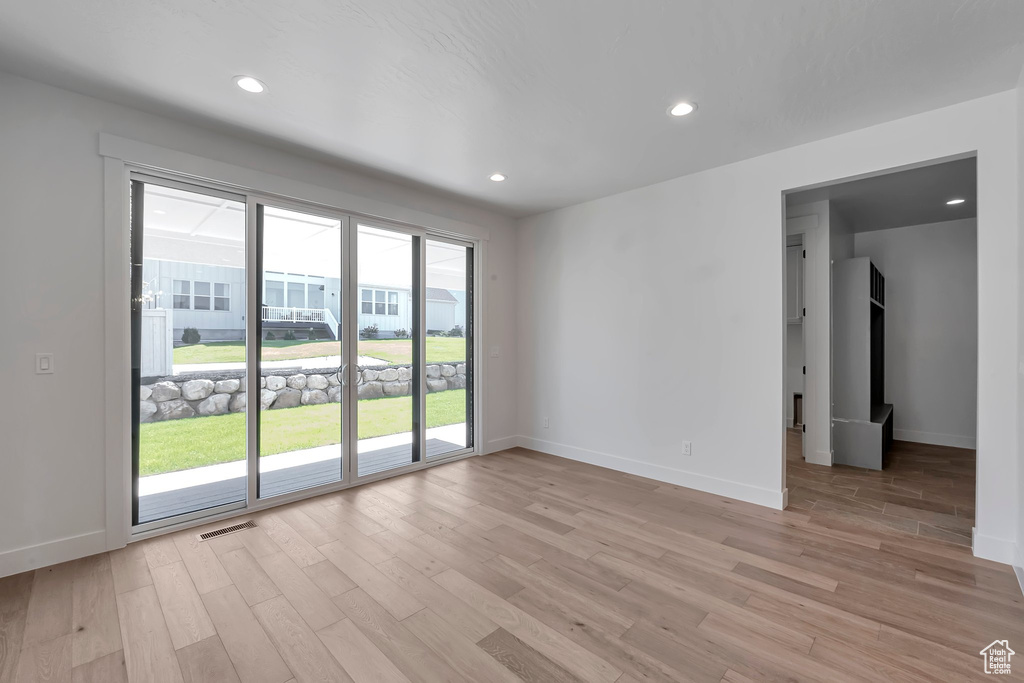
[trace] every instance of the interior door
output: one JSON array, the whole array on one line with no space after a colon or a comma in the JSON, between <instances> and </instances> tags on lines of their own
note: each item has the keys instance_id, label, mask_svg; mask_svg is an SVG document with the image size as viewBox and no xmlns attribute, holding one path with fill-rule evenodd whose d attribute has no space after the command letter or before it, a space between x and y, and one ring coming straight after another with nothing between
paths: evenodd
<instances>
[{"instance_id":1,"label":"interior door","mask_svg":"<svg viewBox=\"0 0 1024 683\"><path fill-rule=\"evenodd\" d=\"M256 203L257 267L264 299L257 308L256 337L258 348L254 371L259 377L259 401L252 400L250 410L256 424L256 497L261 499L345 481L345 410L348 398L342 385L346 307L344 303L346 219L268 203ZM287 292L286 306L278 306L281 291Z\"/></svg>"}]
</instances>

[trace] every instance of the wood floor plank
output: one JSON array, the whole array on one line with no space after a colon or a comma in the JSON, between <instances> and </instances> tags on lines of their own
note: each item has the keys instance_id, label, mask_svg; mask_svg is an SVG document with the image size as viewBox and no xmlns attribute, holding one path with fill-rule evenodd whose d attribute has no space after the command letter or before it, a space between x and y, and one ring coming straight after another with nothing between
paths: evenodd
<instances>
[{"instance_id":1,"label":"wood floor plank","mask_svg":"<svg viewBox=\"0 0 1024 683\"><path fill-rule=\"evenodd\" d=\"M41 569L35 571L28 608L23 639L23 648L71 633L73 620L73 581L76 563L70 562Z\"/></svg>"},{"instance_id":2,"label":"wood floor plank","mask_svg":"<svg viewBox=\"0 0 1024 683\"><path fill-rule=\"evenodd\" d=\"M204 594L232 584L232 582L209 543L201 542L194 532L182 532L174 536L174 542L177 549L199 594Z\"/></svg>"},{"instance_id":3,"label":"wood floor plank","mask_svg":"<svg viewBox=\"0 0 1024 683\"><path fill-rule=\"evenodd\" d=\"M294 562L292 558L283 552L259 558L259 563L276 586L291 605L314 630L319 630L343 618L341 611L335 606L330 597L319 588Z\"/></svg>"},{"instance_id":4,"label":"wood floor plank","mask_svg":"<svg viewBox=\"0 0 1024 683\"><path fill-rule=\"evenodd\" d=\"M167 628L156 591L152 585L117 595L118 614L129 681L152 681L156 683L184 683L170 636Z\"/></svg>"},{"instance_id":5,"label":"wood floor plank","mask_svg":"<svg viewBox=\"0 0 1024 683\"><path fill-rule=\"evenodd\" d=\"M72 683L72 636L68 634L41 642L37 642L23 649L19 661L18 672L14 683Z\"/></svg>"},{"instance_id":6,"label":"wood floor plank","mask_svg":"<svg viewBox=\"0 0 1024 683\"><path fill-rule=\"evenodd\" d=\"M533 648L558 661L575 674L588 681L615 681L622 672L503 599L480 586L455 570L450 569L436 576L432 579L451 593L479 611L493 621L529 644Z\"/></svg>"},{"instance_id":7,"label":"wood floor plank","mask_svg":"<svg viewBox=\"0 0 1024 683\"><path fill-rule=\"evenodd\" d=\"M72 683L128 683L126 664L123 651L119 651L113 653L74 667L72 671Z\"/></svg>"},{"instance_id":8,"label":"wood floor plank","mask_svg":"<svg viewBox=\"0 0 1024 683\"><path fill-rule=\"evenodd\" d=\"M151 569L154 585L173 646L177 650L216 635L216 630L198 593L184 562L179 561Z\"/></svg>"},{"instance_id":9,"label":"wood floor plank","mask_svg":"<svg viewBox=\"0 0 1024 683\"><path fill-rule=\"evenodd\" d=\"M299 567L305 567L324 560L323 555L308 541L304 538L280 517L274 514L268 514L261 517L259 522L260 526L266 533L293 561Z\"/></svg>"},{"instance_id":10,"label":"wood floor plank","mask_svg":"<svg viewBox=\"0 0 1024 683\"><path fill-rule=\"evenodd\" d=\"M294 676L236 588L232 585L206 594L202 598L223 645L240 679L246 683L284 683Z\"/></svg>"},{"instance_id":11,"label":"wood floor plank","mask_svg":"<svg viewBox=\"0 0 1024 683\"><path fill-rule=\"evenodd\" d=\"M386 655L369 640L348 617L316 633L331 653L356 683L410 683L410 679L404 675Z\"/></svg>"},{"instance_id":12,"label":"wood floor plank","mask_svg":"<svg viewBox=\"0 0 1024 683\"><path fill-rule=\"evenodd\" d=\"M281 592L259 563L252 555L247 548L243 547L224 553L220 558L222 565L243 597L250 606L279 595Z\"/></svg>"},{"instance_id":13,"label":"wood floor plank","mask_svg":"<svg viewBox=\"0 0 1024 683\"><path fill-rule=\"evenodd\" d=\"M332 563L328 560L303 568L303 572L323 591L332 598L342 594L356 587L356 583L347 576Z\"/></svg>"},{"instance_id":14,"label":"wood floor plank","mask_svg":"<svg viewBox=\"0 0 1024 683\"><path fill-rule=\"evenodd\" d=\"M288 666L295 674L297 679L304 682L341 683L351 682L353 680L341 666L294 608L283 594L254 606L252 610Z\"/></svg>"},{"instance_id":15,"label":"wood floor plank","mask_svg":"<svg viewBox=\"0 0 1024 683\"><path fill-rule=\"evenodd\" d=\"M480 648L523 681L541 683L547 682L558 683L584 683L583 681L532 648L524 642L504 629L500 628L479 642Z\"/></svg>"},{"instance_id":16,"label":"wood floor plank","mask_svg":"<svg viewBox=\"0 0 1024 683\"><path fill-rule=\"evenodd\" d=\"M357 588L334 599L355 626L379 649L390 659L401 672L411 680L427 683L461 683L466 680L396 619L361 588Z\"/></svg>"},{"instance_id":17,"label":"wood floor plank","mask_svg":"<svg viewBox=\"0 0 1024 683\"><path fill-rule=\"evenodd\" d=\"M490 656L473 641L436 614L429 608L425 608L401 622L408 630L469 681L492 681L496 683L519 683L516 676Z\"/></svg>"},{"instance_id":18,"label":"wood floor plank","mask_svg":"<svg viewBox=\"0 0 1024 683\"><path fill-rule=\"evenodd\" d=\"M377 568L365 561L340 541L337 541L320 547L329 560L392 615L400 621L421 609L425 606L405 589L390 579Z\"/></svg>"},{"instance_id":19,"label":"wood floor plank","mask_svg":"<svg viewBox=\"0 0 1024 683\"><path fill-rule=\"evenodd\" d=\"M185 683L240 683L240 680L218 636L214 635L198 642L189 645L177 651L177 656Z\"/></svg>"},{"instance_id":20,"label":"wood floor plank","mask_svg":"<svg viewBox=\"0 0 1024 683\"><path fill-rule=\"evenodd\" d=\"M122 650L121 634L118 623L116 599L110 557L105 553L81 559L74 563L72 606L72 666L75 667Z\"/></svg>"},{"instance_id":21,"label":"wood floor plank","mask_svg":"<svg viewBox=\"0 0 1024 683\"><path fill-rule=\"evenodd\" d=\"M472 458L255 514L259 527L201 542L195 536L222 523L138 541L127 548L0 580L0 681L47 680L108 683L199 680L287 683L314 680L415 682L544 680L608 683L781 680L981 680L978 651L995 637L1024 643L1024 596L1010 568L972 555L969 548L974 509L974 451L897 442L884 472L810 465L786 446L791 509L779 511L521 449Z\"/></svg>"},{"instance_id":22,"label":"wood floor plank","mask_svg":"<svg viewBox=\"0 0 1024 683\"><path fill-rule=\"evenodd\" d=\"M111 567L116 594L127 592L148 585L152 585L152 579L150 574L148 561L146 557L144 543L129 543L125 548L110 552Z\"/></svg>"},{"instance_id":23,"label":"wood floor plank","mask_svg":"<svg viewBox=\"0 0 1024 683\"><path fill-rule=\"evenodd\" d=\"M26 572L21 574L0 579L0 681L9 681L14 680L18 667L23 641L28 608L34 576L33 572Z\"/></svg>"},{"instance_id":24,"label":"wood floor plank","mask_svg":"<svg viewBox=\"0 0 1024 683\"><path fill-rule=\"evenodd\" d=\"M411 594L424 605L428 607L474 643L495 630L497 625L479 612L467 606L462 601L452 600L449 593L443 588L397 557L378 565L378 569Z\"/></svg>"}]
</instances>

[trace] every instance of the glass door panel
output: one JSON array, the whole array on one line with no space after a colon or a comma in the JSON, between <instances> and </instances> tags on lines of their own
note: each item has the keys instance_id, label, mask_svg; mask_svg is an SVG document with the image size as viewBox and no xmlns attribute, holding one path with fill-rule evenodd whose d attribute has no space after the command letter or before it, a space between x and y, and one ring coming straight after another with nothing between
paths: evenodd
<instances>
[{"instance_id":1,"label":"glass door panel","mask_svg":"<svg viewBox=\"0 0 1024 683\"><path fill-rule=\"evenodd\" d=\"M246 206L243 198L217 194L182 184L131 180L131 320L133 423L133 526L195 515L200 511L245 502L247 490L246 445L246 262Z\"/></svg>"},{"instance_id":2,"label":"glass door panel","mask_svg":"<svg viewBox=\"0 0 1024 683\"><path fill-rule=\"evenodd\" d=\"M257 204L257 227L263 304L260 308L260 384L258 496L263 498L343 480L342 423L343 390L338 372L342 364L342 222L336 219ZM287 292L287 305L281 304Z\"/></svg>"},{"instance_id":3,"label":"glass door panel","mask_svg":"<svg viewBox=\"0 0 1024 683\"><path fill-rule=\"evenodd\" d=\"M416 343L419 327L419 237L359 223L356 237L357 247L357 326L358 334L356 430L357 438L357 476L362 477L419 462L418 432L420 408L419 387L419 351Z\"/></svg>"},{"instance_id":4,"label":"glass door panel","mask_svg":"<svg viewBox=\"0 0 1024 683\"><path fill-rule=\"evenodd\" d=\"M426 394L425 406L426 428L425 450L427 459L462 450L472 445L472 283L472 247L427 237L426 243L425 296L426 360Z\"/></svg>"}]
</instances>

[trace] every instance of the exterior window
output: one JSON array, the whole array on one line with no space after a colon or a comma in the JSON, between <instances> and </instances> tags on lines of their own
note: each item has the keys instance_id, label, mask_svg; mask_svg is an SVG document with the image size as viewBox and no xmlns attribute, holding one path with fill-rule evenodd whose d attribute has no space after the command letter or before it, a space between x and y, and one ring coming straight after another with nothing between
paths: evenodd
<instances>
[{"instance_id":1,"label":"exterior window","mask_svg":"<svg viewBox=\"0 0 1024 683\"><path fill-rule=\"evenodd\" d=\"M191 309L191 282L182 280L173 280L173 309Z\"/></svg>"},{"instance_id":2,"label":"exterior window","mask_svg":"<svg viewBox=\"0 0 1024 683\"><path fill-rule=\"evenodd\" d=\"M369 289L361 289L361 314L373 314L373 291Z\"/></svg>"},{"instance_id":3,"label":"exterior window","mask_svg":"<svg viewBox=\"0 0 1024 683\"><path fill-rule=\"evenodd\" d=\"M221 311L230 311L230 285L226 283L216 283L214 286L214 310Z\"/></svg>"},{"instance_id":4,"label":"exterior window","mask_svg":"<svg viewBox=\"0 0 1024 683\"><path fill-rule=\"evenodd\" d=\"M268 280L266 283L266 306L284 307L285 303L285 283L274 280Z\"/></svg>"},{"instance_id":5,"label":"exterior window","mask_svg":"<svg viewBox=\"0 0 1024 683\"><path fill-rule=\"evenodd\" d=\"M292 308L305 308L305 287L304 283L288 282L288 306Z\"/></svg>"},{"instance_id":6,"label":"exterior window","mask_svg":"<svg viewBox=\"0 0 1024 683\"><path fill-rule=\"evenodd\" d=\"M398 292L388 292L388 298L387 313L388 315L397 316L398 314Z\"/></svg>"},{"instance_id":7,"label":"exterior window","mask_svg":"<svg viewBox=\"0 0 1024 683\"><path fill-rule=\"evenodd\" d=\"M382 290L375 290L375 305L374 312L378 315L386 315L386 304L385 300L386 292Z\"/></svg>"},{"instance_id":8,"label":"exterior window","mask_svg":"<svg viewBox=\"0 0 1024 683\"><path fill-rule=\"evenodd\" d=\"M210 310L211 306L211 287L209 282L193 282L194 288L193 306L195 310Z\"/></svg>"}]
</instances>

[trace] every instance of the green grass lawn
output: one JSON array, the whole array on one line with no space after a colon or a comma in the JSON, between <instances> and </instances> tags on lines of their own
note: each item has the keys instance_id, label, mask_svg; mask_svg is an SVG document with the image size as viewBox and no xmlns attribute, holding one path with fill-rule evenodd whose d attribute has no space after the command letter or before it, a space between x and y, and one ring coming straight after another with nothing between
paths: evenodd
<instances>
[{"instance_id":1,"label":"green grass lawn","mask_svg":"<svg viewBox=\"0 0 1024 683\"><path fill-rule=\"evenodd\" d=\"M245 415L240 413L226 415L192 418L141 425L140 448L140 476L184 470L202 466L241 460L245 454ZM341 403L327 404L261 412L261 456L340 443ZM399 433L410 430L412 421L412 397L396 397L360 401L358 408L358 437L368 438ZM451 390L426 395L427 428L465 422L466 397L465 390Z\"/></svg>"},{"instance_id":2,"label":"green grass lawn","mask_svg":"<svg viewBox=\"0 0 1024 683\"><path fill-rule=\"evenodd\" d=\"M244 341L210 342L178 347L173 350L173 363L178 364L190 364L244 362L245 356ZM263 360L291 360L340 354L340 345L337 341L279 340L263 340L262 354ZM407 364L412 362L412 341L407 339L359 340L359 355L377 358L393 364ZM428 337L426 341L427 363L464 361L466 357L466 338Z\"/></svg>"}]
</instances>

